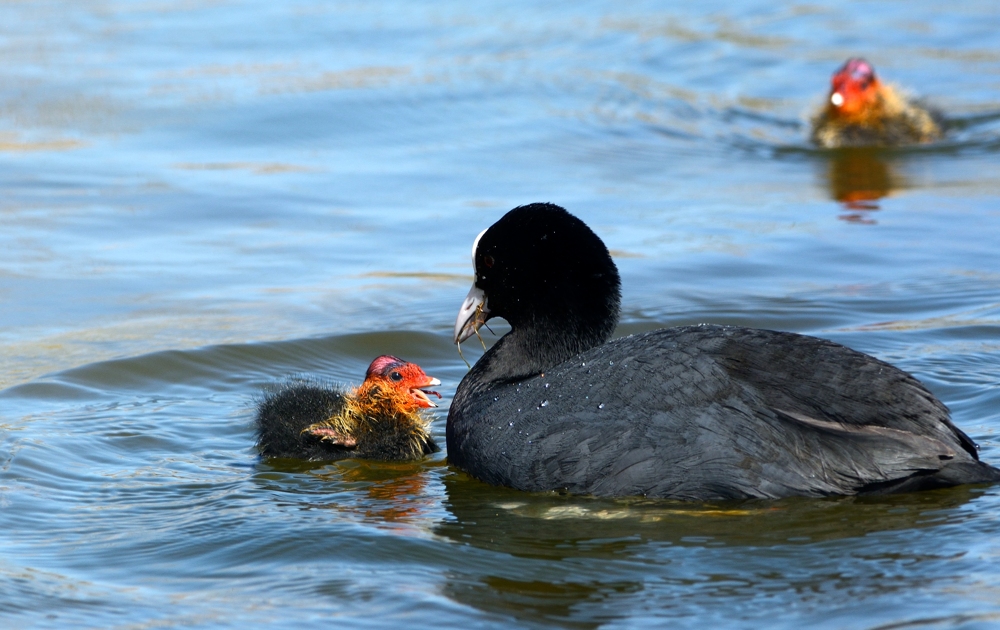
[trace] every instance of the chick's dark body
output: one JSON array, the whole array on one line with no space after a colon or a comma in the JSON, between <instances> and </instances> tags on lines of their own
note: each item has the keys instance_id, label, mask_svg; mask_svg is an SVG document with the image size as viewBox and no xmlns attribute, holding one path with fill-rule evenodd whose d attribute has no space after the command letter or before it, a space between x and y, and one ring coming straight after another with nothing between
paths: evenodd
<instances>
[{"instance_id":1,"label":"chick's dark body","mask_svg":"<svg viewBox=\"0 0 1000 630\"><path fill-rule=\"evenodd\" d=\"M401 412L372 414L364 417L364 428L353 435L354 444L345 445L309 432L308 428L325 422L343 413L351 395L331 386L308 383L292 383L268 394L259 403L255 420L258 450L264 458L291 458L315 461L330 461L352 458L392 461L406 460L440 451L433 438L425 434L420 426L407 414Z\"/></svg>"}]
</instances>

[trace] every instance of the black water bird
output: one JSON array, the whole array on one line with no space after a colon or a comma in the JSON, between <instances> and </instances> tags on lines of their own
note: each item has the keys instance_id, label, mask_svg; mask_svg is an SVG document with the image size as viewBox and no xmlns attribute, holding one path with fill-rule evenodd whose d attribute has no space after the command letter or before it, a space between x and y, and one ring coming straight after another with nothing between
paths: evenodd
<instances>
[{"instance_id":1,"label":"black water bird","mask_svg":"<svg viewBox=\"0 0 1000 630\"><path fill-rule=\"evenodd\" d=\"M530 491L556 491L607 496L646 496L701 500L888 493L1000 480L1000 470L979 461L976 444L950 421L948 409L911 375L877 359L829 341L791 333L710 324L668 328L609 341L619 319L620 277L604 243L583 222L554 204L533 204L513 209L477 238L472 251L476 278L456 320L455 342L467 339L489 318L504 317L512 328L479 359L459 385L447 419L448 462L489 483Z\"/></svg>"}]
</instances>

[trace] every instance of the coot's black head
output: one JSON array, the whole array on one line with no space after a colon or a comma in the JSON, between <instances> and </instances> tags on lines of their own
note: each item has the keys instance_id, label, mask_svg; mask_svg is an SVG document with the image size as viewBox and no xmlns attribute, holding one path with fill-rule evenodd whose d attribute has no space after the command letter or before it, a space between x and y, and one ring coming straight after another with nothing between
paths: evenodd
<instances>
[{"instance_id":1,"label":"coot's black head","mask_svg":"<svg viewBox=\"0 0 1000 630\"><path fill-rule=\"evenodd\" d=\"M586 224L559 206L545 203L537 203L515 208L478 236L473 246L474 283L459 314L455 329L455 341L459 342L469 337L488 319L498 316L506 319L514 332L527 331L559 339L562 346L579 352L607 341L617 324L620 305L620 282L617 269L604 243Z\"/></svg>"}]
</instances>

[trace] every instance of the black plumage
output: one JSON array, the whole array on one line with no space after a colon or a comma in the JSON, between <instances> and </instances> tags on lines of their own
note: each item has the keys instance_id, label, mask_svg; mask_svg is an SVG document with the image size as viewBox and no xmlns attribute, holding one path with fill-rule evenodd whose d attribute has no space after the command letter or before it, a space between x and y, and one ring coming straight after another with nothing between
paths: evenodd
<instances>
[{"instance_id":1,"label":"black plumage","mask_svg":"<svg viewBox=\"0 0 1000 630\"><path fill-rule=\"evenodd\" d=\"M1000 470L979 461L974 442L950 422L947 408L910 375L880 360L828 341L792 333L709 325L669 328L607 342L618 320L619 275L603 243L586 225L556 205L536 204L514 209L480 236L474 249L476 280L456 325L456 339L465 338L487 318L504 317L512 329L486 352L460 383L447 420L448 461L487 482L531 491L554 490L609 496L643 495L697 500L896 492L971 483L1000 481Z\"/></svg>"}]
</instances>

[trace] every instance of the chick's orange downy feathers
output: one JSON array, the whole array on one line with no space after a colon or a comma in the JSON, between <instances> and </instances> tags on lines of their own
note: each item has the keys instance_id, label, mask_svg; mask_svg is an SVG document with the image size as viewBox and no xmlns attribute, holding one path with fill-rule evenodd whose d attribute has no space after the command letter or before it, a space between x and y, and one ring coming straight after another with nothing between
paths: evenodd
<instances>
[{"instance_id":1,"label":"chick's orange downy feathers","mask_svg":"<svg viewBox=\"0 0 1000 630\"><path fill-rule=\"evenodd\" d=\"M422 410L437 406L429 397L441 395L427 388L439 385L440 381L427 375L419 366L390 355L384 355L375 359L368 368L365 380L358 388L346 392L313 383L293 383L266 396L258 407L257 419L258 447L262 456L322 460L357 458L388 460L414 459L439 450L430 433L430 420L422 414Z\"/></svg>"},{"instance_id":2,"label":"chick's orange downy feathers","mask_svg":"<svg viewBox=\"0 0 1000 630\"><path fill-rule=\"evenodd\" d=\"M941 126L932 112L900 94L894 87L879 80L872 65L862 58L850 58L833 74L826 104L813 120L811 139L815 144L828 148L875 146L894 146L927 142L938 139L942 133Z\"/></svg>"}]
</instances>

